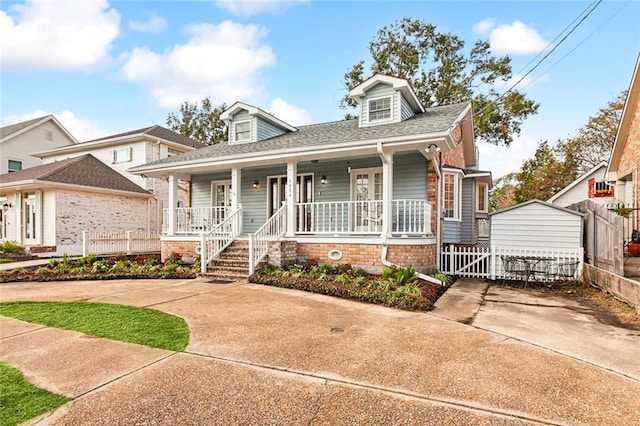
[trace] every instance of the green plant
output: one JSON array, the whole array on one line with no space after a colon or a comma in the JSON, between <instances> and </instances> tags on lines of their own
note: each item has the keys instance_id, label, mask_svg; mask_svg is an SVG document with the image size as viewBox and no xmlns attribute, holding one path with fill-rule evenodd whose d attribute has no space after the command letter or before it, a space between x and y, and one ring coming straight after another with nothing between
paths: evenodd
<instances>
[{"instance_id":1,"label":"green plant","mask_svg":"<svg viewBox=\"0 0 640 426\"><path fill-rule=\"evenodd\" d=\"M69 269L69 265L62 263L53 268L53 271L58 274L64 274L68 273Z\"/></svg>"},{"instance_id":2,"label":"green plant","mask_svg":"<svg viewBox=\"0 0 640 426\"><path fill-rule=\"evenodd\" d=\"M54 268L60 264L60 260L55 258L53 258L48 262L48 266L52 268Z\"/></svg>"},{"instance_id":3,"label":"green plant","mask_svg":"<svg viewBox=\"0 0 640 426\"><path fill-rule=\"evenodd\" d=\"M46 267L40 267L36 269L35 274L38 275L47 275L52 273L53 271L50 269Z\"/></svg>"},{"instance_id":4,"label":"green plant","mask_svg":"<svg viewBox=\"0 0 640 426\"><path fill-rule=\"evenodd\" d=\"M66 253L63 254L62 263L65 265L69 265L73 263L73 260L71 256Z\"/></svg>"},{"instance_id":5,"label":"green plant","mask_svg":"<svg viewBox=\"0 0 640 426\"><path fill-rule=\"evenodd\" d=\"M407 266L409 267L404 267L398 268L395 274L395 280L398 285L403 285L411 283L418 279L418 273L411 266Z\"/></svg>"},{"instance_id":6,"label":"green plant","mask_svg":"<svg viewBox=\"0 0 640 426\"><path fill-rule=\"evenodd\" d=\"M130 272L131 268L131 262L127 260L118 260L110 269L111 274L112 273L119 273Z\"/></svg>"},{"instance_id":7,"label":"green plant","mask_svg":"<svg viewBox=\"0 0 640 426\"><path fill-rule=\"evenodd\" d=\"M97 256L92 254L86 257L85 260L87 264L91 264L95 263L98 259L98 257Z\"/></svg>"},{"instance_id":8,"label":"green plant","mask_svg":"<svg viewBox=\"0 0 640 426\"><path fill-rule=\"evenodd\" d=\"M442 272L437 272L433 274L430 275L433 277L439 280L448 286L449 285L452 283L452 278L448 275Z\"/></svg>"},{"instance_id":9,"label":"green plant","mask_svg":"<svg viewBox=\"0 0 640 426\"><path fill-rule=\"evenodd\" d=\"M176 261L172 260L167 260L164 265L162 269L165 271L172 272L176 271L178 269L179 265Z\"/></svg>"},{"instance_id":10,"label":"green plant","mask_svg":"<svg viewBox=\"0 0 640 426\"><path fill-rule=\"evenodd\" d=\"M74 274L78 274L80 275L88 273L90 270L88 266L84 265L81 265L76 267L70 271Z\"/></svg>"},{"instance_id":11,"label":"green plant","mask_svg":"<svg viewBox=\"0 0 640 426\"><path fill-rule=\"evenodd\" d=\"M28 272L25 268L21 267L19 267L11 270L11 273L15 275L23 275L28 273Z\"/></svg>"},{"instance_id":12,"label":"green plant","mask_svg":"<svg viewBox=\"0 0 640 426\"><path fill-rule=\"evenodd\" d=\"M366 270L358 267L356 268L351 269L350 274L355 277L366 277L370 275L370 273Z\"/></svg>"},{"instance_id":13,"label":"green plant","mask_svg":"<svg viewBox=\"0 0 640 426\"><path fill-rule=\"evenodd\" d=\"M92 270L91 268L92 273L103 273L107 271L108 269L108 264L106 260L96 260L96 261L92 263Z\"/></svg>"},{"instance_id":14,"label":"green plant","mask_svg":"<svg viewBox=\"0 0 640 426\"><path fill-rule=\"evenodd\" d=\"M344 284L348 284L352 283L352 279L353 280L351 276L345 273L338 274L340 275L335 276L334 281Z\"/></svg>"},{"instance_id":15,"label":"green plant","mask_svg":"<svg viewBox=\"0 0 640 426\"><path fill-rule=\"evenodd\" d=\"M407 294L417 296L421 295L422 293L419 287L414 284L409 284L398 287L395 291L402 294Z\"/></svg>"},{"instance_id":16,"label":"green plant","mask_svg":"<svg viewBox=\"0 0 640 426\"><path fill-rule=\"evenodd\" d=\"M5 242L0 242L0 252L15 254L15 253L19 253L21 249L15 242L11 241L3 241Z\"/></svg>"}]
</instances>

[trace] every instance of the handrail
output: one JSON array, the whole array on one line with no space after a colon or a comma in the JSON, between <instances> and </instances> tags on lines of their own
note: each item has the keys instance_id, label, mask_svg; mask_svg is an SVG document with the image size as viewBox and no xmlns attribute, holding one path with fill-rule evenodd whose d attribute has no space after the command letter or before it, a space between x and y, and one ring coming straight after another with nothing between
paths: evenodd
<instances>
[{"instance_id":1,"label":"handrail","mask_svg":"<svg viewBox=\"0 0 640 426\"><path fill-rule=\"evenodd\" d=\"M287 221L286 220L286 202L254 233L249 235L249 275L255 273L255 268L264 257L268 254L270 242L276 241L282 237L286 232Z\"/></svg>"},{"instance_id":2,"label":"handrail","mask_svg":"<svg viewBox=\"0 0 640 426\"><path fill-rule=\"evenodd\" d=\"M201 250L200 254L201 258L201 273L206 273L208 262L220 253L233 242L240 233L242 218L242 205L221 222L209 231L201 234Z\"/></svg>"}]
</instances>

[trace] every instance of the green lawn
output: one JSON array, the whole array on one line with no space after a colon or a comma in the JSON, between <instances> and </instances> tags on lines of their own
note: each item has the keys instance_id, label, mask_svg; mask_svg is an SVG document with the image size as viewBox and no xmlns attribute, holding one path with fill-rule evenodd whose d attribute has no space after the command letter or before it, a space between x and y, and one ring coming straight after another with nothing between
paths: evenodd
<instances>
[{"instance_id":1,"label":"green lawn","mask_svg":"<svg viewBox=\"0 0 640 426\"><path fill-rule=\"evenodd\" d=\"M39 415L54 409L66 403L67 398L49 392L43 389L37 387L24 380L19 371L4 362L0 362L0 426L16 425L24 422Z\"/></svg>"},{"instance_id":2,"label":"green lawn","mask_svg":"<svg viewBox=\"0 0 640 426\"><path fill-rule=\"evenodd\" d=\"M121 305L79 302L9 302L0 304L0 315L57 328L71 330L99 337L174 351L184 351L189 341L189 330L185 321L181 318L154 310Z\"/></svg>"}]
</instances>

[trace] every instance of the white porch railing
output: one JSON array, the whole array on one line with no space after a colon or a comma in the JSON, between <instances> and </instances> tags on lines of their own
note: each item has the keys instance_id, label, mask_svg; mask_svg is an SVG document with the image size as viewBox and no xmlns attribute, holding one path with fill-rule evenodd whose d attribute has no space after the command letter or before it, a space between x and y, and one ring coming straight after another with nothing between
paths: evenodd
<instances>
[{"instance_id":1,"label":"white porch railing","mask_svg":"<svg viewBox=\"0 0 640 426\"><path fill-rule=\"evenodd\" d=\"M176 217L174 233L179 234L197 234L211 230L216 225L220 223L226 218L230 211L230 207L191 207L185 208L182 207L174 209ZM163 211L163 234L169 233L169 215L170 209L166 208Z\"/></svg>"},{"instance_id":2,"label":"white porch railing","mask_svg":"<svg viewBox=\"0 0 640 426\"><path fill-rule=\"evenodd\" d=\"M383 227L383 205L381 200L373 201L348 201L301 203L296 203L296 234L381 234ZM392 201L391 234L410 235L431 235L431 204L424 200L417 200L401 199Z\"/></svg>"},{"instance_id":3,"label":"white porch railing","mask_svg":"<svg viewBox=\"0 0 640 426\"><path fill-rule=\"evenodd\" d=\"M543 249L493 246L489 247L477 247L449 246L442 249L440 270L446 274L464 277L471 277L495 279L514 279L530 281L548 281L577 279L582 275L583 261L583 248L568 249L556 248Z\"/></svg>"},{"instance_id":4,"label":"white porch railing","mask_svg":"<svg viewBox=\"0 0 640 426\"><path fill-rule=\"evenodd\" d=\"M85 257L91 254L99 255L104 254L129 254L142 253L159 252L161 248L160 243L160 236L157 232L137 231L122 231L118 232L104 231L83 231L83 256Z\"/></svg>"},{"instance_id":5,"label":"white porch railing","mask_svg":"<svg viewBox=\"0 0 640 426\"><path fill-rule=\"evenodd\" d=\"M285 204L275 213L254 233L249 235L249 275L253 274L256 267L263 258L268 254L271 243L278 240L285 234L287 225L286 216L286 204Z\"/></svg>"},{"instance_id":6,"label":"white porch railing","mask_svg":"<svg viewBox=\"0 0 640 426\"><path fill-rule=\"evenodd\" d=\"M218 255L236 239L240 232L242 220L242 207L240 206L237 210L230 214L222 221L208 232L202 233L201 240L201 272L206 274L208 262Z\"/></svg>"}]
</instances>

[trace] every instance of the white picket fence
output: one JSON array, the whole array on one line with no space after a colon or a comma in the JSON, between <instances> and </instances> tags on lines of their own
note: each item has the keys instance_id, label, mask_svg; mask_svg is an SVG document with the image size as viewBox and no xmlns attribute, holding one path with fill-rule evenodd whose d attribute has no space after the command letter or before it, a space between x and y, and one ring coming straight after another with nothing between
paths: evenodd
<instances>
[{"instance_id":1,"label":"white picket fence","mask_svg":"<svg viewBox=\"0 0 640 426\"><path fill-rule=\"evenodd\" d=\"M161 248L159 233L154 231L124 231L120 232L100 231L83 231L83 256L87 256L91 254L99 255L108 254L125 254L148 253L159 252Z\"/></svg>"},{"instance_id":2,"label":"white picket fence","mask_svg":"<svg viewBox=\"0 0 640 426\"><path fill-rule=\"evenodd\" d=\"M449 275L464 277L471 277L493 279L510 279L532 281L549 281L577 279L582 275L584 248L566 249L533 249L491 246L485 247L446 246L441 253L441 263L440 270Z\"/></svg>"}]
</instances>

